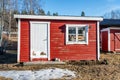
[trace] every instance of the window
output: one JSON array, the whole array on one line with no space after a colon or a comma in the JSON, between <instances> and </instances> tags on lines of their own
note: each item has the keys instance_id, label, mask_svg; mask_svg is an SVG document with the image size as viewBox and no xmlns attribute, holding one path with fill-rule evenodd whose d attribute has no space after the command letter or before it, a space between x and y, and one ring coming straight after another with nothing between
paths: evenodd
<instances>
[{"instance_id":1,"label":"window","mask_svg":"<svg viewBox=\"0 0 120 80\"><path fill-rule=\"evenodd\" d=\"M67 24L66 27L66 44L88 44L88 25L79 25Z\"/></svg>"}]
</instances>

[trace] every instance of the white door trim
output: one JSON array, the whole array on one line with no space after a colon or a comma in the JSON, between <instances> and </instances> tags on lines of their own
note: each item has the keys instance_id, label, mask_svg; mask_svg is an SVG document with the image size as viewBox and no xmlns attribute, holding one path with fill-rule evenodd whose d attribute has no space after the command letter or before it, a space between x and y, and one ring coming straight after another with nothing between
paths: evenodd
<instances>
[{"instance_id":1,"label":"white door trim","mask_svg":"<svg viewBox=\"0 0 120 80\"><path fill-rule=\"evenodd\" d=\"M110 29L108 29L108 51L111 51L111 42L110 33Z\"/></svg>"},{"instance_id":2,"label":"white door trim","mask_svg":"<svg viewBox=\"0 0 120 80\"><path fill-rule=\"evenodd\" d=\"M99 21L97 21L97 60L100 60L100 33L99 30L100 32L99 25Z\"/></svg>"},{"instance_id":3,"label":"white door trim","mask_svg":"<svg viewBox=\"0 0 120 80\"><path fill-rule=\"evenodd\" d=\"M17 49L18 47L17 54L17 62L20 62L20 38L21 31L21 27L20 23L21 25L21 21L22 20L18 19L18 44Z\"/></svg>"},{"instance_id":4,"label":"white door trim","mask_svg":"<svg viewBox=\"0 0 120 80\"><path fill-rule=\"evenodd\" d=\"M47 48L48 56L47 57L49 61L50 59L50 22L38 21L30 21L30 28L32 24L35 23L43 23L48 24L47 35L48 33L48 40L47 44L48 44ZM31 49L30 52L30 60L32 61ZM30 39L30 41L31 41L31 40Z\"/></svg>"},{"instance_id":5,"label":"white door trim","mask_svg":"<svg viewBox=\"0 0 120 80\"><path fill-rule=\"evenodd\" d=\"M116 32L118 33L114 33L116 34L120 34L120 33Z\"/></svg>"}]
</instances>

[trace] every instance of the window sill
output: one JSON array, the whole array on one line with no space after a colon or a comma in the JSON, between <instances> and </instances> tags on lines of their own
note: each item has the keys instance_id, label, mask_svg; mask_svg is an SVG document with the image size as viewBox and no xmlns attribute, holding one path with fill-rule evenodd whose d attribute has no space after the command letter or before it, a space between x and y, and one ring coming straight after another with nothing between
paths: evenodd
<instances>
[{"instance_id":1,"label":"window sill","mask_svg":"<svg viewBox=\"0 0 120 80\"><path fill-rule=\"evenodd\" d=\"M66 42L66 44L84 44L88 45L88 43L86 42Z\"/></svg>"}]
</instances>

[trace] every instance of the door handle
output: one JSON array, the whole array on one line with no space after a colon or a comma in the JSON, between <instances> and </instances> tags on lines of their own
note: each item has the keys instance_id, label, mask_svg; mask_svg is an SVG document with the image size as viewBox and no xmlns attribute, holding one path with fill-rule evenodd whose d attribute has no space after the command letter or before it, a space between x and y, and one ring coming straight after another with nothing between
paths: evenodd
<instances>
[{"instance_id":1,"label":"door handle","mask_svg":"<svg viewBox=\"0 0 120 80\"><path fill-rule=\"evenodd\" d=\"M42 40L44 41L48 40L46 39Z\"/></svg>"}]
</instances>

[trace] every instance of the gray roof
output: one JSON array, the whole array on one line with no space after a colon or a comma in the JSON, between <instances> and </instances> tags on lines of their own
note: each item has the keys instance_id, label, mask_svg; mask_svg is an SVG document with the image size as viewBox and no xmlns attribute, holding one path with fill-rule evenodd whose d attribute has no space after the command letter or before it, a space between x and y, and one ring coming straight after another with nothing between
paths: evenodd
<instances>
[{"instance_id":1,"label":"gray roof","mask_svg":"<svg viewBox=\"0 0 120 80\"><path fill-rule=\"evenodd\" d=\"M120 28L120 19L104 19L101 23L100 21L100 25L103 26L110 26L108 27L113 26L119 26Z\"/></svg>"}]
</instances>

